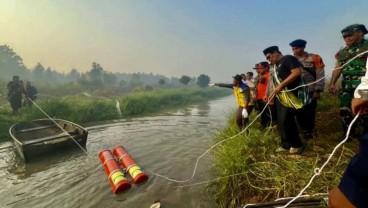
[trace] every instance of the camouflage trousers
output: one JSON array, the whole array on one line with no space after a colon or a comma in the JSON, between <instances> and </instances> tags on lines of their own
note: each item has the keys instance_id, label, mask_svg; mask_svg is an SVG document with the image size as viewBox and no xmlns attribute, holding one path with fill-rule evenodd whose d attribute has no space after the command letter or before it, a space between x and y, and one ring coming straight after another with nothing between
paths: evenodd
<instances>
[{"instance_id":1,"label":"camouflage trousers","mask_svg":"<svg viewBox=\"0 0 368 208\"><path fill-rule=\"evenodd\" d=\"M343 129L345 134L346 133L351 122L354 118L355 117L352 113L351 104L351 102L354 97L354 93L355 89L344 89L340 92L339 97L339 111ZM350 135L353 137L359 137L364 135L368 133L368 114L364 114L360 116L351 128Z\"/></svg>"}]
</instances>

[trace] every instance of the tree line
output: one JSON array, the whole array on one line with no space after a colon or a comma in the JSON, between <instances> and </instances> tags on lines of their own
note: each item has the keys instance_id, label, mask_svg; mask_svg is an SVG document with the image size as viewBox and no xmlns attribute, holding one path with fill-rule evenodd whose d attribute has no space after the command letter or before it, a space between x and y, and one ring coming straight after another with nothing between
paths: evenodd
<instances>
[{"instance_id":1,"label":"tree line","mask_svg":"<svg viewBox=\"0 0 368 208\"><path fill-rule=\"evenodd\" d=\"M180 78L174 77L169 78L163 75L150 73L132 73L110 72L104 69L100 64L93 62L89 71L80 73L77 69L73 68L67 73L62 73L55 70L50 67L45 68L41 63L37 63L35 67L31 68L27 68L24 64L22 58L18 55L7 45L0 45L0 70L2 75L0 79L4 81L9 80L15 75L19 76L24 80L28 80L37 84L59 84L76 83L87 89L93 90L105 87L116 87L126 91L141 87L173 87L185 85L197 85L200 87L206 87L210 82L210 78L208 75L202 74L197 77L185 75L181 76Z\"/></svg>"}]
</instances>

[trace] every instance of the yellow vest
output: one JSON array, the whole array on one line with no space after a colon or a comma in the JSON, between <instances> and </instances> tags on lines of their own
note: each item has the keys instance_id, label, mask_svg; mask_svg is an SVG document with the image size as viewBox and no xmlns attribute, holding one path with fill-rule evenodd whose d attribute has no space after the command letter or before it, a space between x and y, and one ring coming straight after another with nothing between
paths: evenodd
<instances>
[{"instance_id":1,"label":"yellow vest","mask_svg":"<svg viewBox=\"0 0 368 208\"><path fill-rule=\"evenodd\" d=\"M245 107L247 104L247 102L245 100L245 95L242 88L235 86L233 87L234 91L234 95L236 100L238 104L238 106L245 108Z\"/></svg>"}]
</instances>

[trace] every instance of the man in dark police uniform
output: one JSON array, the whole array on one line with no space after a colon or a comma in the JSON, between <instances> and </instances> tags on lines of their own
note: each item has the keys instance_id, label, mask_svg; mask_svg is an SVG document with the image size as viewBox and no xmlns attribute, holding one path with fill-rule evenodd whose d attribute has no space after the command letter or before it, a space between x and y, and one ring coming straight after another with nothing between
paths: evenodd
<instances>
[{"instance_id":1,"label":"man in dark police uniform","mask_svg":"<svg viewBox=\"0 0 368 208\"><path fill-rule=\"evenodd\" d=\"M296 39L289 44L292 48L294 55L299 61L302 65L302 73L305 83L308 84L311 102L305 105L304 107L297 111L296 117L302 133L304 139L312 139L315 126L315 120L317 104L317 100L320 98L320 94L324 89L325 81L324 76L325 78L324 64L322 58L318 54L314 54L306 52L305 49L307 42L301 39ZM320 80L317 82L315 81Z\"/></svg>"}]
</instances>

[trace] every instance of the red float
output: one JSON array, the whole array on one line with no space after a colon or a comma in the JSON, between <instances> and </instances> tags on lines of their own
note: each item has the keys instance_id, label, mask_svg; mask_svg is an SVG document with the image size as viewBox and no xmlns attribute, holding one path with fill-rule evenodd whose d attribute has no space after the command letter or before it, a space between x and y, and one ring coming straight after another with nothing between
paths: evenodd
<instances>
[{"instance_id":1,"label":"red float","mask_svg":"<svg viewBox=\"0 0 368 208\"><path fill-rule=\"evenodd\" d=\"M141 169L127 152L122 146L116 146L114 150L113 149L113 154L117 157L122 165L126 170L126 171L129 175L134 183L134 184L138 184L143 182L147 180L149 178L148 177Z\"/></svg>"},{"instance_id":2,"label":"red float","mask_svg":"<svg viewBox=\"0 0 368 208\"><path fill-rule=\"evenodd\" d=\"M119 192L124 191L130 188L132 186L131 185L128 180L124 177L124 174L118 164L114 156L109 149L103 149L99 154L99 158L104 168L105 174L107 175L112 189L115 194Z\"/></svg>"}]
</instances>

